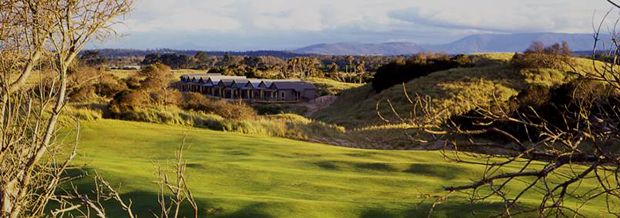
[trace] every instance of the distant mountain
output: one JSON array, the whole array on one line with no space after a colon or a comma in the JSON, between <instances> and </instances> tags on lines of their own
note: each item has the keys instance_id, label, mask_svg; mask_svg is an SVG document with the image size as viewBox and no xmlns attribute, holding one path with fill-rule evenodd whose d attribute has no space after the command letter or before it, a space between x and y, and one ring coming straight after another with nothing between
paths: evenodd
<instances>
[{"instance_id":1,"label":"distant mountain","mask_svg":"<svg viewBox=\"0 0 620 218\"><path fill-rule=\"evenodd\" d=\"M546 45L566 41L571 49L577 51L585 51L592 50L594 41L592 34L541 33L523 33L519 34L485 34L468 36L451 43L435 45L420 45L408 42L373 44L351 43L319 44L306 47L295 50L292 52L307 54L336 55L401 55L414 54L423 51L443 52L452 54L465 53L492 52L518 52L526 50L532 42L537 41L543 42ZM602 40L609 41L610 36L603 36Z\"/></svg>"},{"instance_id":2,"label":"distant mountain","mask_svg":"<svg viewBox=\"0 0 620 218\"><path fill-rule=\"evenodd\" d=\"M99 53L105 57L110 58L116 58L132 56L144 56L155 53L160 54L174 53L175 54L183 54L192 56L199 52L204 52L210 56L223 56L226 54L230 54L234 56L249 56L253 57L262 56L270 56L282 58L292 58L302 56L310 56L310 54L301 54L288 51L265 50L253 51L211 51L189 50L163 49L146 50L126 49L96 49Z\"/></svg>"},{"instance_id":3,"label":"distant mountain","mask_svg":"<svg viewBox=\"0 0 620 218\"><path fill-rule=\"evenodd\" d=\"M532 42L539 41L547 45L566 41L572 50L579 51L592 50L594 41L592 34L576 34L554 33L524 33L522 34L508 34L504 35L496 34L492 34L474 35L466 37L451 43L440 45L429 45L423 46L428 50L439 52L454 53L466 53L489 52L517 52L526 50ZM605 40L609 40L609 36L604 36Z\"/></svg>"},{"instance_id":4,"label":"distant mountain","mask_svg":"<svg viewBox=\"0 0 620 218\"><path fill-rule=\"evenodd\" d=\"M414 43L406 42L390 42L392 43L373 44L351 43L320 44L313 45L295 50L293 52L305 54L334 55L383 55L387 56L392 55L403 55L407 54L418 53L424 50L422 47Z\"/></svg>"},{"instance_id":5,"label":"distant mountain","mask_svg":"<svg viewBox=\"0 0 620 218\"><path fill-rule=\"evenodd\" d=\"M318 44L289 51L268 50L260 51L202 51L211 56L222 56L227 53L236 56L272 56L282 58L290 58L302 56L323 55L380 55L384 56L409 55L425 51L442 52L451 54L489 52L518 52L526 50L534 40L542 42L546 45L566 41L572 50L587 54L592 50L594 41L592 34L541 33L523 33L521 34L489 34L471 35L450 43L445 44L421 45L412 42L368 43L346 43ZM191 55L195 54L200 50L186 50L164 49L144 50L122 49L97 49L101 54L109 58L125 57L130 56L144 56L153 53L173 53ZM603 35L601 39L605 42L609 43L612 38L608 35Z\"/></svg>"}]
</instances>

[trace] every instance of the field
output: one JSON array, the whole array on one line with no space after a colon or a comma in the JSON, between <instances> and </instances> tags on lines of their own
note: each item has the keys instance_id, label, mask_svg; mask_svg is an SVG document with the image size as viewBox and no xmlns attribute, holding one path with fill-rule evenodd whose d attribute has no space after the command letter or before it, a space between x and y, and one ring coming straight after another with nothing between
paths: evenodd
<instances>
[{"instance_id":1,"label":"field","mask_svg":"<svg viewBox=\"0 0 620 218\"><path fill-rule=\"evenodd\" d=\"M75 164L85 164L85 169L98 171L115 186L122 184L121 192L124 198L132 198L135 210L142 217L150 217L149 208L157 208L154 166L169 166L179 144L185 136L190 147L185 154L188 164L189 184L201 207L201 217L206 217L209 209L216 208L212 217L398 217L426 217L430 206L428 201L417 208L421 194L442 194L442 185L464 184L483 171L480 167L468 165L458 165L444 161L438 152L422 151L384 151L351 149L271 137L212 131L175 126L108 120L84 122L81 132L79 156ZM439 206L433 217L474 217L469 211L470 203L461 196ZM477 209L476 217L487 217L502 206L498 201L472 205ZM599 202L584 209L585 213L599 217L604 205ZM123 212L118 208L108 204L109 217L124 217ZM92 187L92 183L83 180L77 184L85 191ZM584 190L593 187L587 180L582 186ZM527 196L525 203L531 202L535 196ZM70 142L70 137L66 137L66 142Z\"/></svg>"}]
</instances>

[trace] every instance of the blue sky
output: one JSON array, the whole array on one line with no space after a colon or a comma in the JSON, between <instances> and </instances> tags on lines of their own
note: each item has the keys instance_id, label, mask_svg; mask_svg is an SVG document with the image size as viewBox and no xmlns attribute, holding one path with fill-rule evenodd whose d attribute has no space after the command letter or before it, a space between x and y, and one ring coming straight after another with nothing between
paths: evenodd
<instances>
[{"instance_id":1,"label":"blue sky","mask_svg":"<svg viewBox=\"0 0 620 218\"><path fill-rule=\"evenodd\" d=\"M271 49L281 50L292 49L318 43L351 42L377 43L381 42L406 41L424 44L429 43L446 43L471 34L492 33L553 32L580 33L592 33L592 18L599 19L612 7L604 0L419 0L136 0L135 10L120 24L113 28L123 36L109 39L102 43L94 43L91 48L126 48L149 49L161 48L219 50L248 50ZM619 14L614 12L614 19Z\"/></svg>"}]
</instances>

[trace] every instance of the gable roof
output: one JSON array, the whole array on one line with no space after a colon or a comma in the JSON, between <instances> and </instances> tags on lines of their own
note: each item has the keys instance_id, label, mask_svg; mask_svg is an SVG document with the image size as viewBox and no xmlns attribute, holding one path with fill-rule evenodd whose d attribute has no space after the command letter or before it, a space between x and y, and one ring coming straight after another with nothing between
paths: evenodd
<instances>
[{"instance_id":1,"label":"gable roof","mask_svg":"<svg viewBox=\"0 0 620 218\"><path fill-rule=\"evenodd\" d=\"M248 79L233 79L233 81L230 86L234 88L238 88L245 87L246 85L249 81Z\"/></svg>"},{"instance_id":2,"label":"gable roof","mask_svg":"<svg viewBox=\"0 0 620 218\"><path fill-rule=\"evenodd\" d=\"M235 80L236 79L230 79L226 78L228 79L220 79L219 84L218 82L218 86L230 87L234 84Z\"/></svg>"},{"instance_id":3,"label":"gable roof","mask_svg":"<svg viewBox=\"0 0 620 218\"><path fill-rule=\"evenodd\" d=\"M246 82L245 87L252 88L259 88L260 84L264 81L263 80L257 79L249 79L247 83Z\"/></svg>"},{"instance_id":4,"label":"gable roof","mask_svg":"<svg viewBox=\"0 0 620 218\"><path fill-rule=\"evenodd\" d=\"M182 80L183 79L196 80L202 79L205 81L209 79L209 78L226 79L244 79L247 77L243 76L224 76L218 73L209 73L205 74L185 74L181 75Z\"/></svg>"},{"instance_id":5,"label":"gable roof","mask_svg":"<svg viewBox=\"0 0 620 218\"><path fill-rule=\"evenodd\" d=\"M271 81L273 80L263 80L259 85L259 86L264 85L265 88L270 88L273 82Z\"/></svg>"},{"instance_id":6,"label":"gable roof","mask_svg":"<svg viewBox=\"0 0 620 218\"><path fill-rule=\"evenodd\" d=\"M305 90L316 90L316 88L313 84L296 80L279 80L277 81L273 81L271 86L268 88L272 89L274 89L272 88L284 90L285 89L294 90L298 92L301 92Z\"/></svg>"}]
</instances>

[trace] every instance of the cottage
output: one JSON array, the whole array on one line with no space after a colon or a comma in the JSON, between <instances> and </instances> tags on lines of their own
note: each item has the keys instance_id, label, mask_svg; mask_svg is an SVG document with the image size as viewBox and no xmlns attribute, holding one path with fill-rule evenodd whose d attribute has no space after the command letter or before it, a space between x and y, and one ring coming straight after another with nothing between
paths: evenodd
<instances>
[{"instance_id":1,"label":"cottage","mask_svg":"<svg viewBox=\"0 0 620 218\"><path fill-rule=\"evenodd\" d=\"M305 82L298 80L272 80L250 79L243 76L224 76L220 74L196 74L192 75L181 75L180 90L186 92L198 92L211 97L217 97L229 99L241 99L255 101L265 101L269 102L276 101L297 101L310 100L317 97L316 87L310 83Z\"/></svg>"},{"instance_id":2,"label":"cottage","mask_svg":"<svg viewBox=\"0 0 620 218\"><path fill-rule=\"evenodd\" d=\"M317 98L316 90L315 86L310 83L299 81L273 81L269 89L276 91L276 99L282 101L291 101L308 100Z\"/></svg>"}]
</instances>

